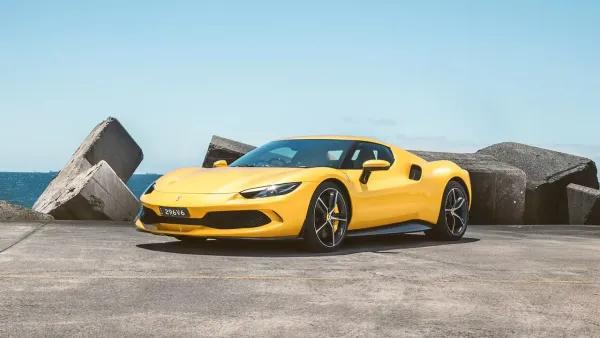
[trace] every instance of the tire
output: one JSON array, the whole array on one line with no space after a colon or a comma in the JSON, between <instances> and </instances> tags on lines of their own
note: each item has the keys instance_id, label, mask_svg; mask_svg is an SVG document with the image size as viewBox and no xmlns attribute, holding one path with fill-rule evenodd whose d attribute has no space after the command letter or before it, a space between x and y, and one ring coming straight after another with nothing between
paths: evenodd
<instances>
[{"instance_id":1,"label":"tire","mask_svg":"<svg viewBox=\"0 0 600 338\"><path fill-rule=\"evenodd\" d=\"M464 187L456 181L451 180L447 185L444 191L440 207L440 211L437 223L431 230L426 230L425 234L428 238L433 240L456 241L461 239L466 231L468 226L469 216L469 204L468 195Z\"/></svg>"},{"instance_id":2,"label":"tire","mask_svg":"<svg viewBox=\"0 0 600 338\"><path fill-rule=\"evenodd\" d=\"M303 228L303 239L307 250L313 252L320 252L320 253L337 251L344 241L350 219L349 198L340 187L339 185L332 182L324 182L316 188L311 199ZM335 203L334 208L330 207Z\"/></svg>"}]
</instances>

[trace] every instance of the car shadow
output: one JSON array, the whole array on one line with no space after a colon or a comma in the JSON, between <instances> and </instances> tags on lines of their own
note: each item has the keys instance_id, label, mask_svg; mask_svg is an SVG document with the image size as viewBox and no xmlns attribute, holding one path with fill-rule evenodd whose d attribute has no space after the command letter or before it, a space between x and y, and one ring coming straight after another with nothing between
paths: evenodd
<instances>
[{"instance_id":1,"label":"car shadow","mask_svg":"<svg viewBox=\"0 0 600 338\"><path fill-rule=\"evenodd\" d=\"M395 234L389 235L354 237L346 238L338 251L330 253L312 253L305 250L301 240L243 240L239 239L212 240L193 242L183 242L174 239L168 242L139 244L136 246L147 250L192 255L237 256L256 257L300 257L345 255L366 252L389 254L401 253L393 250L417 248L445 245L465 244L479 241L479 239L463 237L460 241L430 241L422 234Z\"/></svg>"}]
</instances>

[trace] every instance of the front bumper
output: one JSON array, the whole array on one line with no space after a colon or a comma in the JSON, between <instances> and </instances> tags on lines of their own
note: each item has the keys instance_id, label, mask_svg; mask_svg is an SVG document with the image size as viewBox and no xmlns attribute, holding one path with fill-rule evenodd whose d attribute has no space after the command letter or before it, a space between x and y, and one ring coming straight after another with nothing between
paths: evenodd
<instances>
[{"instance_id":1,"label":"front bumper","mask_svg":"<svg viewBox=\"0 0 600 338\"><path fill-rule=\"evenodd\" d=\"M238 193L222 194L188 194L168 193L157 191L142 196L140 213L136 219L135 224L140 231L161 235L174 236L188 236L214 238L224 237L237 238L264 238L297 237L300 233L306 217L309 202L316 187L317 182L304 182L295 190L287 195L252 199L245 198ZM184 207L188 209L191 217L185 219L161 218L160 207ZM262 218L247 218L248 225L244 219L221 218L217 226L213 224L202 224L204 220L211 218L214 214L248 215L250 210L254 216L260 212ZM146 218L145 214L156 214Z\"/></svg>"}]
</instances>

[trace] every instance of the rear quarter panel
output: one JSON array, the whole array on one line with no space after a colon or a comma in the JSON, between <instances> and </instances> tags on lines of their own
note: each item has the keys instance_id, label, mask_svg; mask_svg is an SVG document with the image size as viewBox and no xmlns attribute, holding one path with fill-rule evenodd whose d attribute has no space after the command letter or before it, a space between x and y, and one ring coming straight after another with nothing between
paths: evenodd
<instances>
[{"instance_id":1,"label":"rear quarter panel","mask_svg":"<svg viewBox=\"0 0 600 338\"><path fill-rule=\"evenodd\" d=\"M422 188L428 192L426 202L422 209L422 213L421 217L425 220L432 223L436 223L438 218L444 190L450 180L455 179L465 186L468 194L469 204L469 209L471 206L471 186L469 173L453 162L446 160L440 160L438 161L427 162L421 166L423 170L421 180Z\"/></svg>"},{"instance_id":2,"label":"rear quarter panel","mask_svg":"<svg viewBox=\"0 0 600 338\"><path fill-rule=\"evenodd\" d=\"M471 204L471 184L468 172L453 162L446 160L428 161L411 152L395 146L387 144L393 152L396 160L391 169L395 171L397 175L401 175L408 178L410 173L410 169L412 165L416 165L422 168L422 174L420 180L416 181L411 181L415 184L407 185L401 190L412 190L412 208L406 216L405 220L419 219L431 223L437 223L443 195L446 186L451 179L456 179L463 183L469 195L469 208Z\"/></svg>"}]
</instances>

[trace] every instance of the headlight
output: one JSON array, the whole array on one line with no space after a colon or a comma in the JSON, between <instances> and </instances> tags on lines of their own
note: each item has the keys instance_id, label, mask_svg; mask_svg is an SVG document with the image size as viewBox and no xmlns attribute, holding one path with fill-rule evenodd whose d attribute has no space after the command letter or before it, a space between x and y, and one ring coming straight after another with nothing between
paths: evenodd
<instances>
[{"instance_id":1,"label":"headlight","mask_svg":"<svg viewBox=\"0 0 600 338\"><path fill-rule=\"evenodd\" d=\"M155 181L151 183L144 191L142 195L146 195L152 193L154 189L156 181Z\"/></svg>"},{"instance_id":2,"label":"headlight","mask_svg":"<svg viewBox=\"0 0 600 338\"><path fill-rule=\"evenodd\" d=\"M300 185L299 181L295 183L289 183L279 184L261 187L249 189L240 192L241 195L246 198L258 198L276 196L284 195L289 193L296 189Z\"/></svg>"}]
</instances>

